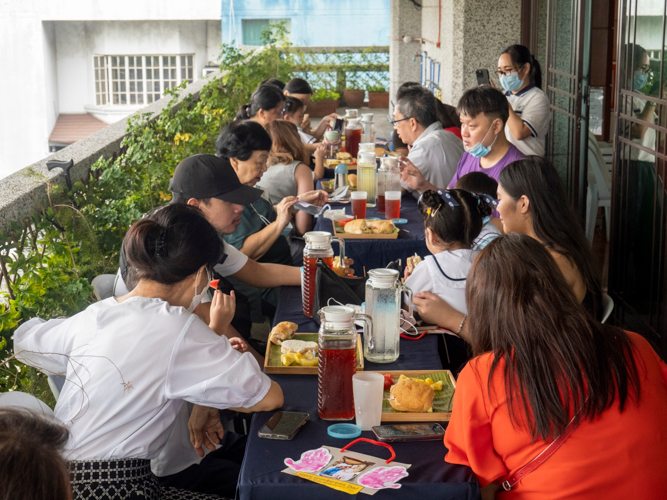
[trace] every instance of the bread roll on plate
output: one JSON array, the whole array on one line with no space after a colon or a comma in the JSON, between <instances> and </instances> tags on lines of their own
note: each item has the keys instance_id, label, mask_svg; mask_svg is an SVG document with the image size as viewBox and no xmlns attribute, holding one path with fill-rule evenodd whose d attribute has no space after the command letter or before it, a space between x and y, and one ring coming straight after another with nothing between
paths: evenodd
<instances>
[{"instance_id":1,"label":"bread roll on plate","mask_svg":"<svg viewBox=\"0 0 667 500\"><path fill-rule=\"evenodd\" d=\"M274 327L270 333L269 339L273 344L280 345L285 341L292 338L294 334L298 328L298 325L292 322L285 321L278 324Z\"/></svg>"}]
</instances>

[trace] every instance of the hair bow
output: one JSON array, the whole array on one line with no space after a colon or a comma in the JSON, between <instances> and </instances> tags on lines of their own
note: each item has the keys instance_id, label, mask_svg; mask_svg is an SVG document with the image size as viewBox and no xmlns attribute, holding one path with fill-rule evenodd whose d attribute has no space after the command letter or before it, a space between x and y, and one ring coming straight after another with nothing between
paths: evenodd
<instances>
[{"instance_id":1,"label":"hair bow","mask_svg":"<svg viewBox=\"0 0 667 500\"><path fill-rule=\"evenodd\" d=\"M497 207L498 203L499 203L497 199L493 198L491 195L484 193L477 193L471 192L471 193L478 201L478 205L483 199L490 207L494 208Z\"/></svg>"}]
</instances>

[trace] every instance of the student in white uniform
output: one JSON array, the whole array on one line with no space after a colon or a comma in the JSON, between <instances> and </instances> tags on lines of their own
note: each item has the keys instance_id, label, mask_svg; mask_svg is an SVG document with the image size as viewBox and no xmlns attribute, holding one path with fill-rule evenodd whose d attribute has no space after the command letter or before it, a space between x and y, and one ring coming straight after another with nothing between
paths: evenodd
<instances>
[{"instance_id":1,"label":"student in white uniform","mask_svg":"<svg viewBox=\"0 0 667 500\"><path fill-rule=\"evenodd\" d=\"M405 90L394 111L394 120L391 122L396 132L404 143L411 146L407 159L409 163L418 169L426 180L435 186L447 186L455 173L459 162L464 152L463 143L454 133L444 130L442 124L437 120L436 109L436 99L427 89L420 87L410 87ZM411 192L415 198L419 198L419 192L411 189L402 182L402 188Z\"/></svg>"},{"instance_id":2,"label":"student in white uniform","mask_svg":"<svg viewBox=\"0 0 667 500\"><path fill-rule=\"evenodd\" d=\"M14 336L14 349L17 359L48 374L61 373L67 378L55 408L55 417L67 425L70 435L65 451L69 464L75 498L105 498L128 499L139 491L149 498L206 498L197 494L160 488L150 470L150 459L157 457L166 443L178 414L186 401L195 404L191 421L209 421L207 437L199 430L195 441L219 441L215 434L222 430L217 410L230 408L243 412L268 411L283 405L282 389L265 375L251 354L236 352L224 334L234 314L234 298L216 291L210 310L210 326L192 313L207 293L211 270L220 256L221 244L218 234L197 208L175 203L132 225L125 238L124 245L129 263L135 269L138 283L131 293L119 298L113 297L96 303L71 318L46 321L35 317L17 329ZM120 473L113 478L105 477L99 470L114 468Z\"/></svg>"},{"instance_id":3,"label":"student in white uniform","mask_svg":"<svg viewBox=\"0 0 667 500\"><path fill-rule=\"evenodd\" d=\"M425 239L427 247L432 254L419 263L411 275L407 276L405 283L414 293L413 302L421 317L422 313L420 306L424 297L431 293L443 299L455 309L467 313L465 295L466 277L478 252L472 248L483 227L483 218L491 214L491 207L484 197L476 196L464 190L454 189L438 191L426 191L420 196L419 205L425 227Z\"/></svg>"},{"instance_id":4,"label":"student in white uniform","mask_svg":"<svg viewBox=\"0 0 667 500\"><path fill-rule=\"evenodd\" d=\"M542 84L541 68L538 62L531 54L527 47L520 45L513 45L506 48L499 57L497 73L510 105L510 113L505 128L505 133L508 140L525 155L533 155L544 156L545 152L546 138L551 117L548 100L541 88ZM490 84L494 86L492 79Z\"/></svg>"}]
</instances>

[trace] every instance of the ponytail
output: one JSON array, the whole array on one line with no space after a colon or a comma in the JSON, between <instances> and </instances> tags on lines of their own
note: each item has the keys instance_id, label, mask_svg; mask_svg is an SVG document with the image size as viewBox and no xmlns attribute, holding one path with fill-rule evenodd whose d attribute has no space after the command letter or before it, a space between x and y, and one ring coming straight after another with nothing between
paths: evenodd
<instances>
[{"instance_id":1,"label":"ponytail","mask_svg":"<svg viewBox=\"0 0 667 500\"><path fill-rule=\"evenodd\" d=\"M512 45L506 48L501 54L509 54L512 63L517 66L522 66L526 64L530 64L530 79L538 88L542 89L542 73L540 64L535 57L531 54L529 49L525 46L516 44L517 45Z\"/></svg>"},{"instance_id":2,"label":"ponytail","mask_svg":"<svg viewBox=\"0 0 667 500\"><path fill-rule=\"evenodd\" d=\"M281 91L277 86L270 84L262 84L255 90L251 96L249 103L240 107L235 119L239 120L245 120L253 118L258 113L260 109L267 111L275 108L285 101L285 97Z\"/></svg>"},{"instance_id":3,"label":"ponytail","mask_svg":"<svg viewBox=\"0 0 667 500\"><path fill-rule=\"evenodd\" d=\"M235 117L235 120L246 120L250 119L249 111L250 105L250 104L245 104L241 106L240 107Z\"/></svg>"},{"instance_id":4,"label":"ponytail","mask_svg":"<svg viewBox=\"0 0 667 500\"><path fill-rule=\"evenodd\" d=\"M486 195L478 195L459 189L452 189L439 191L426 191L420 196L419 206L426 229L430 227L437 237L445 243L458 243L467 248L472 248L474 242L481 232L483 225L483 218L491 215L493 209Z\"/></svg>"}]
</instances>

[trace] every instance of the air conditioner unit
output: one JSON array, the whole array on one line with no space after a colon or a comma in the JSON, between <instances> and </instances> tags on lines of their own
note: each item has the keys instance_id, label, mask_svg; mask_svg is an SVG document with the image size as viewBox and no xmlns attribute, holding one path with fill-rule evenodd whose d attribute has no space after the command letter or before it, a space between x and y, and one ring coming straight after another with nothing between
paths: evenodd
<instances>
[{"instance_id":1,"label":"air conditioner unit","mask_svg":"<svg viewBox=\"0 0 667 500\"><path fill-rule=\"evenodd\" d=\"M215 73L219 71L219 66L205 66L202 71L202 78L204 78L211 74Z\"/></svg>"}]
</instances>

